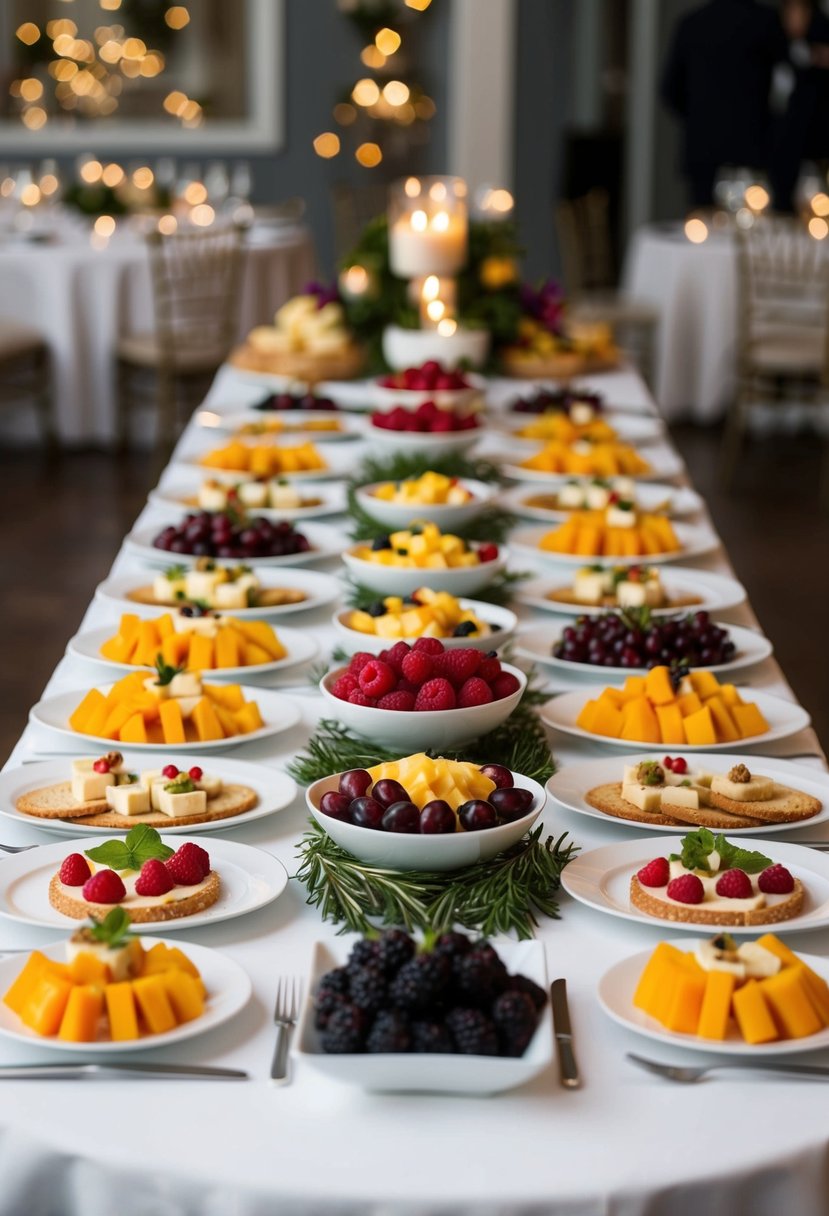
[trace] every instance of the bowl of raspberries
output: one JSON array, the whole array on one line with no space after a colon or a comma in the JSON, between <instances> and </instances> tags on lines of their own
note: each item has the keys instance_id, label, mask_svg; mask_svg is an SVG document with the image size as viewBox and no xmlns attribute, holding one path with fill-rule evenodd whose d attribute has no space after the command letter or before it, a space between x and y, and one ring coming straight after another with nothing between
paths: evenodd
<instances>
[{"instance_id":1,"label":"bowl of raspberries","mask_svg":"<svg viewBox=\"0 0 829 1216\"><path fill-rule=\"evenodd\" d=\"M447 649L437 638L418 638L412 646L402 640L378 655L358 650L347 666L328 671L319 684L329 714L358 735L388 746L401 746L411 750L435 745L449 747L475 739L495 729L510 716L526 688L527 678L523 671L500 661L496 653L470 648Z\"/></svg>"},{"instance_id":2,"label":"bowl of raspberries","mask_svg":"<svg viewBox=\"0 0 829 1216\"><path fill-rule=\"evenodd\" d=\"M372 444L385 451L404 451L437 456L444 453L465 451L479 441L482 433L479 415L469 409L443 408L430 398L413 407L399 404L387 409L375 411L370 417L368 431Z\"/></svg>"},{"instance_id":3,"label":"bowl of raspberries","mask_svg":"<svg viewBox=\"0 0 829 1216\"><path fill-rule=\"evenodd\" d=\"M443 933L432 944L418 944L401 929L389 929L373 938L315 944L311 977L295 1040L294 1057L331 1078L372 1091L413 1091L485 1095L520 1086L544 1071L552 1061L552 1033L543 945L536 941L491 943L456 932Z\"/></svg>"}]
</instances>

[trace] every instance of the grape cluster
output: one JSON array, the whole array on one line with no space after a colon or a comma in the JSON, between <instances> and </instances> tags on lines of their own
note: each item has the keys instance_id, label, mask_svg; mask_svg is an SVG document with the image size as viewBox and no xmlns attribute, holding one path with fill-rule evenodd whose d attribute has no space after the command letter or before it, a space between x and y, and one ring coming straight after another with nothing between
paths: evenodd
<instances>
[{"instance_id":1,"label":"grape cluster","mask_svg":"<svg viewBox=\"0 0 829 1216\"><path fill-rule=\"evenodd\" d=\"M516 413L537 415L555 412L569 414L575 403L590 405L596 413L602 409L602 399L599 394L588 392L574 392L573 390L561 388L553 390L540 389L530 395L519 398L512 403L511 410Z\"/></svg>"},{"instance_id":2,"label":"grape cluster","mask_svg":"<svg viewBox=\"0 0 829 1216\"><path fill-rule=\"evenodd\" d=\"M457 814L445 799L433 799L420 808L413 802L407 790L397 780L386 778L372 783L372 776L363 769L348 770L340 776L337 790L328 790L320 799L320 809L323 814L353 825L387 832L411 834L451 834L460 828L464 831L484 830L521 819L531 811L534 799L530 790L514 786L512 773L502 765L488 764L481 767L482 774L494 782L496 787L486 799L469 799L458 807Z\"/></svg>"},{"instance_id":3,"label":"grape cluster","mask_svg":"<svg viewBox=\"0 0 829 1216\"><path fill-rule=\"evenodd\" d=\"M356 943L346 965L324 974L320 981L315 1000L315 1023L324 1053L372 1053L464 1054L519 1057L523 1055L533 1036L547 998L543 990L525 975L511 976L494 948L488 942L477 942L458 932L443 933L430 950L416 950L414 941L400 929L390 929L375 939L364 938Z\"/></svg>"},{"instance_id":4,"label":"grape cluster","mask_svg":"<svg viewBox=\"0 0 829 1216\"><path fill-rule=\"evenodd\" d=\"M336 412L339 408L332 399L325 397L319 397L311 393L301 394L294 394L285 392L271 394L255 405L254 409L265 412L295 410Z\"/></svg>"},{"instance_id":5,"label":"grape cluster","mask_svg":"<svg viewBox=\"0 0 829 1216\"><path fill-rule=\"evenodd\" d=\"M682 617L654 620L648 612L639 614L610 612L595 616L579 616L573 625L566 627L552 649L553 656L567 661L597 666L645 669L660 665L695 667L719 666L732 660L736 654L736 647L726 629L712 622L707 611L699 611Z\"/></svg>"},{"instance_id":6,"label":"grape cluster","mask_svg":"<svg viewBox=\"0 0 829 1216\"><path fill-rule=\"evenodd\" d=\"M284 521L275 523L261 516L241 521L235 513L200 511L188 514L180 524L167 526L152 541L154 547L165 551L196 556L247 559L288 556L309 551L311 546L306 536L296 530L291 523Z\"/></svg>"}]
</instances>

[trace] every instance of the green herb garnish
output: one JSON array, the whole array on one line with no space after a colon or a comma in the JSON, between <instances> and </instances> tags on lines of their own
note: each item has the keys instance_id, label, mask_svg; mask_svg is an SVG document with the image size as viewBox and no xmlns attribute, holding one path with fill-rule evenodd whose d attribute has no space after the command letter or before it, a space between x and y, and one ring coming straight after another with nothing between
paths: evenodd
<instances>
[{"instance_id":1,"label":"green herb garnish","mask_svg":"<svg viewBox=\"0 0 829 1216\"><path fill-rule=\"evenodd\" d=\"M187 570L186 566L180 564L172 566L164 570L164 577L172 582L181 580L186 576Z\"/></svg>"},{"instance_id":2,"label":"green herb garnish","mask_svg":"<svg viewBox=\"0 0 829 1216\"><path fill-rule=\"evenodd\" d=\"M127 833L123 840L117 839L110 840L85 852L87 856L97 863L118 871L129 870L139 870L147 860L156 859L163 861L172 856L174 850L163 843L157 830L145 824L138 824Z\"/></svg>"},{"instance_id":3,"label":"green herb garnish","mask_svg":"<svg viewBox=\"0 0 829 1216\"><path fill-rule=\"evenodd\" d=\"M173 794L188 793L195 791L197 787L187 773L180 773L178 777L164 785L164 790Z\"/></svg>"},{"instance_id":4,"label":"green herb garnish","mask_svg":"<svg viewBox=\"0 0 829 1216\"><path fill-rule=\"evenodd\" d=\"M123 945L130 939L130 919L128 913L120 906L115 906L106 916L102 922L91 917L91 923L88 927L89 934L94 940L102 943L114 949Z\"/></svg>"},{"instance_id":5,"label":"green herb garnish","mask_svg":"<svg viewBox=\"0 0 829 1216\"><path fill-rule=\"evenodd\" d=\"M771 859L756 851L744 849L727 841L723 833L716 836L708 828L702 828L688 834L682 839L681 863L689 870L701 870L709 872L708 857L714 850L720 855L720 870L736 868L742 869L746 874L756 874L769 867L772 863Z\"/></svg>"},{"instance_id":6,"label":"green herb garnish","mask_svg":"<svg viewBox=\"0 0 829 1216\"><path fill-rule=\"evenodd\" d=\"M166 664L161 653L158 653L156 658L155 667L157 674L157 680L155 681L158 686L167 686L171 683L175 676L185 671L185 666L173 666Z\"/></svg>"}]
</instances>

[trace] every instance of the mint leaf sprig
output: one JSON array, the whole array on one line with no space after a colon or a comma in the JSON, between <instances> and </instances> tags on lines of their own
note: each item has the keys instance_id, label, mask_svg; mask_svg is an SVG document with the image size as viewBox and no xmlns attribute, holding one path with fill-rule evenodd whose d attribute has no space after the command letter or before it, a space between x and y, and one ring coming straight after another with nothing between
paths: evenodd
<instances>
[{"instance_id":1,"label":"mint leaf sprig","mask_svg":"<svg viewBox=\"0 0 829 1216\"><path fill-rule=\"evenodd\" d=\"M166 686L170 684L175 676L187 670L184 666L172 666L165 663L163 656L159 653L156 657L155 667L157 675L156 683L160 686Z\"/></svg>"},{"instance_id":2,"label":"mint leaf sprig","mask_svg":"<svg viewBox=\"0 0 829 1216\"><path fill-rule=\"evenodd\" d=\"M91 924L87 927L92 938L112 948L117 948L125 944L130 939L130 928L131 924L129 916L122 906L115 906L101 922L91 917Z\"/></svg>"},{"instance_id":3,"label":"mint leaf sprig","mask_svg":"<svg viewBox=\"0 0 829 1216\"><path fill-rule=\"evenodd\" d=\"M129 870L140 870L145 862L152 859L163 861L173 855L175 850L162 842L159 831L145 824L138 824L131 829L123 840L117 839L109 840L100 845L85 851L86 856L97 863L118 871Z\"/></svg>"},{"instance_id":4,"label":"mint leaf sprig","mask_svg":"<svg viewBox=\"0 0 829 1216\"><path fill-rule=\"evenodd\" d=\"M747 874L757 874L772 865L772 859L757 851L745 849L729 842L723 834L714 835L709 829L703 827L683 837L680 859L687 869L709 871L708 857L715 850L720 856L722 870L736 868L743 870Z\"/></svg>"}]
</instances>

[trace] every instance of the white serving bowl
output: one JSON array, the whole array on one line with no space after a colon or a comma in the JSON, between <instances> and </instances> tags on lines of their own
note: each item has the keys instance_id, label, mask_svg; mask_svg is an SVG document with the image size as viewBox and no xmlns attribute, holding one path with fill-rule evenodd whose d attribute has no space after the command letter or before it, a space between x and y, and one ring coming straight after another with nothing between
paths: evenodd
<instances>
[{"instance_id":1,"label":"white serving bowl","mask_svg":"<svg viewBox=\"0 0 829 1216\"><path fill-rule=\"evenodd\" d=\"M453 335L441 335L434 329L408 329L395 325L388 325L383 332L382 339L383 355L388 365L398 371L410 366L421 366L424 362L434 359L446 367L454 369L465 361L477 367L484 366L490 343L489 330L458 327Z\"/></svg>"},{"instance_id":2,"label":"white serving bowl","mask_svg":"<svg viewBox=\"0 0 829 1216\"><path fill-rule=\"evenodd\" d=\"M426 569L418 567L386 566L358 558L349 550L344 551L341 556L349 574L355 582L382 595L397 595L406 597L423 585L427 578L432 590L447 591L459 597L472 595L490 584L506 565L506 547L500 544L498 558L477 565L444 569Z\"/></svg>"},{"instance_id":3,"label":"white serving bowl","mask_svg":"<svg viewBox=\"0 0 829 1216\"><path fill-rule=\"evenodd\" d=\"M480 601L461 599L460 604L463 609L472 611L481 620L492 627L499 626L495 632L477 637L453 637L440 639L444 648L453 649L472 648L486 652L499 649L512 637L517 626L517 616L508 609ZM415 638L397 639L368 634L350 628L345 622L352 609L344 609L332 615L332 623L342 648L350 655L360 651L376 654L394 645L397 640L404 640L413 645Z\"/></svg>"},{"instance_id":4,"label":"white serving bowl","mask_svg":"<svg viewBox=\"0 0 829 1216\"><path fill-rule=\"evenodd\" d=\"M431 400L441 409L481 408L487 383L485 377L471 373L464 373L467 383L466 387L454 390L416 389L392 388L381 384L379 379L375 381L373 399L380 408L387 409L400 404L406 408L415 408L424 401Z\"/></svg>"},{"instance_id":5,"label":"white serving bowl","mask_svg":"<svg viewBox=\"0 0 829 1216\"><path fill-rule=\"evenodd\" d=\"M472 865L481 860L485 860L510 847L523 837L535 821L546 803L547 795L543 787L531 779L518 774L513 774L514 786L532 791L534 798L531 810L519 820L492 828L472 832L460 831L445 835L428 835L397 833L363 827L332 818L318 809L322 797L327 791L337 790L340 774L333 774L312 784L306 792L306 803L314 819L337 844L362 861L398 870L452 870Z\"/></svg>"},{"instance_id":6,"label":"white serving bowl","mask_svg":"<svg viewBox=\"0 0 829 1216\"><path fill-rule=\"evenodd\" d=\"M374 449L389 453L394 452L409 453L437 458L448 454L469 450L483 437L483 430L481 426L472 429L453 432L439 432L435 433L391 430L368 423L366 437Z\"/></svg>"},{"instance_id":7,"label":"white serving bowl","mask_svg":"<svg viewBox=\"0 0 829 1216\"><path fill-rule=\"evenodd\" d=\"M344 666L327 673L320 682L320 691L331 715L356 734L388 747L402 747L408 753L436 745L450 747L479 738L497 727L508 718L520 700L527 684L527 676L518 668L503 663L503 670L514 675L519 681L520 688L509 696L484 705L448 710L418 711L396 711L354 704L338 699L330 690L337 679L347 671Z\"/></svg>"},{"instance_id":8,"label":"white serving bowl","mask_svg":"<svg viewBox=\"0 0 829 1216\"><path fill-rule=\"evenodd\" d=\"M450 532L468 523L479 515L498 492L498 488L477 480L463 479L458 483L473 496L464 504L437 504L395 503L377 497L375 491L383 482L372 483L356 489L356 500L361 509L385 527L392 529L406 528L410 524L417 521L429 521L435 523L444 532Z\"/></svg>"}]
</instances>

